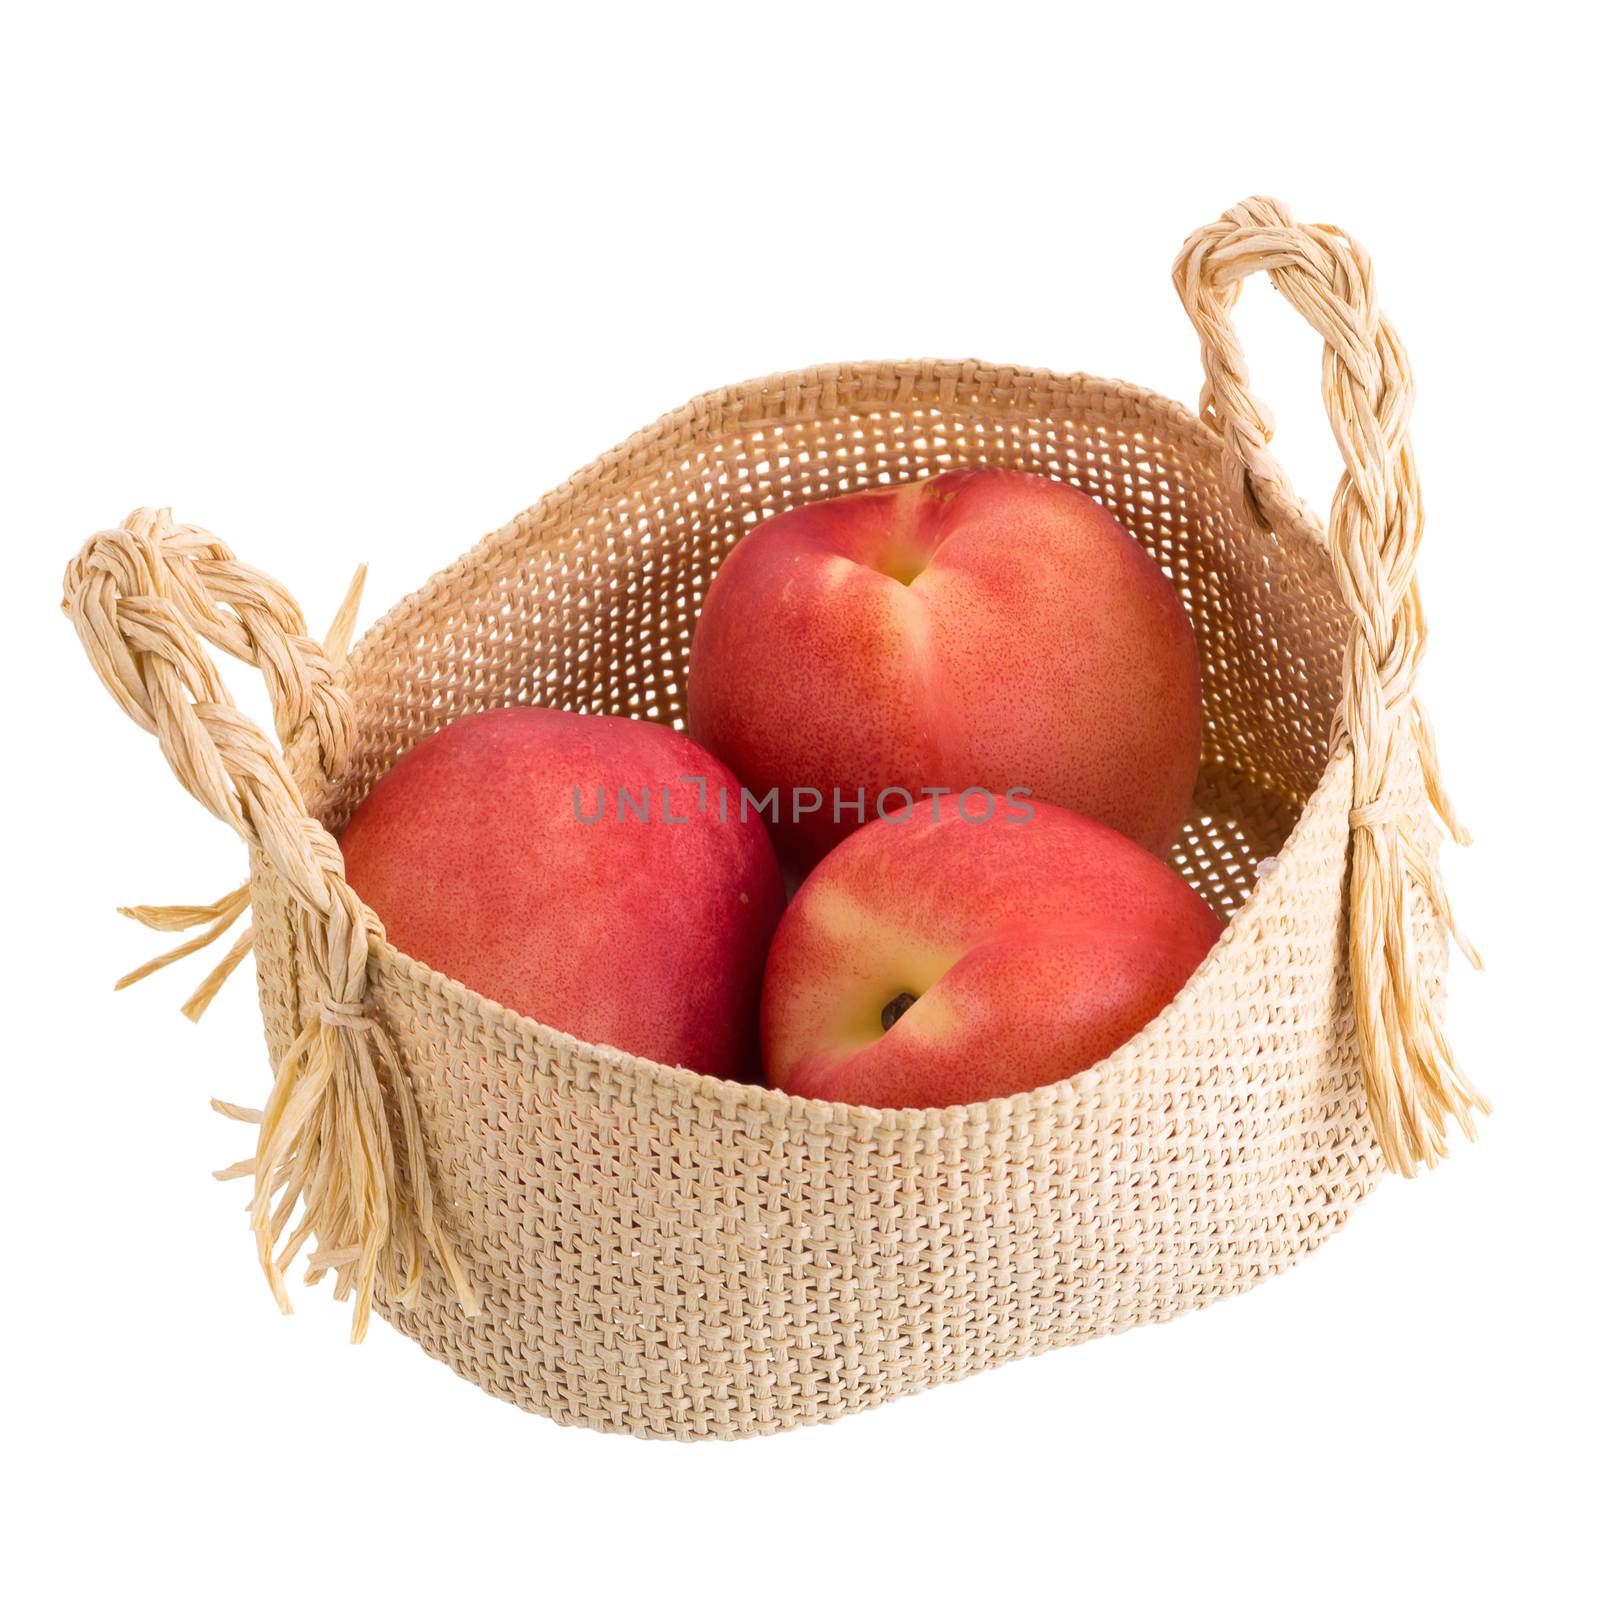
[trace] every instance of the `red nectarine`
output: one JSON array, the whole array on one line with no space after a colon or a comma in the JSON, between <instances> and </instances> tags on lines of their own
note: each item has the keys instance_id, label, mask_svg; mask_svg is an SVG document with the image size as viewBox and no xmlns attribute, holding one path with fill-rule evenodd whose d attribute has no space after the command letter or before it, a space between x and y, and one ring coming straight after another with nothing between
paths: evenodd
<instances>
[{"instance_id":1,"label":"red nectarine","mask_svg":"<svg viewBox=\"0 0 1600 1600\"><path fill-rule=\"evenodd\" d=\"M1154 1017L1178 992L1221 932L1219 922L1201 898L1170 868L1108 827L1047 804L998 808L989 822L967 822L949 801L932 799L895 818L871 822L837 847L804 882L779 925L768 960L762 1003L763 1050L768 1084L796 1095L881 1107L939 1107L1010 1095L1068 1077L1104 1058Z\"/></svg>"},{"instance_id":2,"label":"red nectarine","mask_svg":"<svg viewBox=\"0 0 1600 1600\"><path fill-rule=\"evenodd\" d=\"M1016 787L1109 824L1158 854L1174 840L1195 785L1201 744L1200 672L1193 631L1179 597L1157 564L1105 509L1074 487L1017 471L971 470L796 507L757 528L732 550L711 585L693 638L688 689L688 732L734 769L757 796L778 789L780 817L772 832L787 867L803 871L874 812L888 791Z\"/></svg>"},{"instance_id":3,"label":"red nectarine","mask_svg":"<svg viewBox=\"0 0 1600 1600\"><path fill-rule=\"evenodd\" d=\"M684 735L646 722L517 707L462 718L411 749L374 785L339 839L349 880L401 951L540 1022L590 1041L723 1077L752 1076L756 1065L756 1022L763 958L783 904L782 878L761 822L717 813L720 793L739 794L737 778Z\"/></svg>"}]
</instances>

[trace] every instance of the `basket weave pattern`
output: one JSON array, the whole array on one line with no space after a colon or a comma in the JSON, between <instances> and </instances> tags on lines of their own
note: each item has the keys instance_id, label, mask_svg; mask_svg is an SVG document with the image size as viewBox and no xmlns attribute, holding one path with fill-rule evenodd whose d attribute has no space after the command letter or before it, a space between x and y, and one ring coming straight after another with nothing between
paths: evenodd
<instances>
[{"instance_id":1,"label":"basket weave pattern","mask_svg":"<svg viewBox=\"0 0 1600 1600\"><path fill-rule=\"evenodd\" d=\"M802 374L715 395L664 421L474 551L358 644L345 675L356 713L344 781L327 785L303 740L297 765L306 798L333 828L402 749L464 713L535 698L575 710L681 718L690 628L717 561L751 524L804 499L964 466L1016 467L1063 478L1097 496L1169 567L1191 607L1204 665L1210 730L1199 799L1172 859L1231 926L1217 952L1163 1017L1105 1065L1052 1088L992 1105L924 1113L851 1110L653 1067L538 1029L383 945L374 953L368 998L409 1065L437 1174L483 1313L471 1320L431 1281L417 1307L384 1314L477 1383L554 1418L654 1434L737 1434L826 1417L1031 1352L1175 1315L1274 1273L1339 1225L1378 1173L1342 978L1341 874L1351 785L1347 762L1323 773L1348 623L1315 528L1287 527L1268 540L1230 503L1216 436L1175 407L1125 386L969 365L926 363ZM315 994L293 995L293 946L258 934L257 956L275 1056L290 1045ZM293 926L272 873L256 873L257 929ZM1271 896L1250 896L1256 862L1272 854Z\"/></svg>"},{"instance_id":2,"label":"basket weave pattern","mask_svg":"<svg viewBox=\"0 0 1600 1600\"><path fill-rule=\"evenodd\" d=\"M376 1228L356 1178L328 1166L302 1197L322 1207L321 1262L428 1350L489 1391L560 1421L665 1438L734 1437L830 1418L1013 1358L1174 1316L1271 1277L1338 1228L1384 1167L1369 1112L1347 949L1353 794L1371 747L1350 741L1351 639L1363 633L1319 525L1266 466L1258 408L1254 458L1223 427L1132 386L974 362L906 362L815 368L704 395L613 451L477 547L373 627L334 676L294 614L272 606L249 638L205 636L242 656L278 662L283 791L242 803L261 1001L275 1064L321 1039L320 1076L282 1089L282 1117L322 1115L312 1087L349 1078L377 1096L384 1216L421 1218L397 1238L402 1272L362 1248ZM1171 1006L1108 1060L1066 1082L998 1102L933 1111L863 1110L705 1078L563 1036L504 1009L393 949L360 903L344 910L336 851L284 844L294 828L336 829L397 755L463 713L522 702L671 722L682 718L690 635L708 583L734 542L764 517L805 501L967 466L1016 468L1072 482L1106 505L1172 575L1197 630L1208 724L1200 783L1172 862L1228 924L1224 936ZM1445 958L1430 819L1431 745L1393 740L1389 720L1380 798L1358 821L1412 841L1401 891L1409 996L1434 1007ZM205 613L206 566L236 570L195 532L141 522L161 590L166 548L202 574L172 602L192 618ZM193 732L162 737L179 775L216 810L203 772L184 771ZM290 1159L290 1135L256 1173Z\"/></svg>"}]
</instances>

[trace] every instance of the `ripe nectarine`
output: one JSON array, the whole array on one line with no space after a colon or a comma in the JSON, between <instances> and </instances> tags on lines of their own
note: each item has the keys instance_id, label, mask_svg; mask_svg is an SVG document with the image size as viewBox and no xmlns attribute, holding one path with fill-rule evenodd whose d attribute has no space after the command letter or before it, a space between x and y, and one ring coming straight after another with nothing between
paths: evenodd
<instances>
[{"instance_id":1,"label":"ripe nectarine","mask_svg":"<svg viewBox=\"0 0 1600 1600\"><path fill-rule=\"evenodd\" d=\"M348 878L399 949L484 995L558 1030L660 1061L724 1077L752 1076L757 1063L756 1022L763 958L783 904L782 883L770 842L756 817L718 816L719 794L739 789L733 774L683 735L660 725L539 708L513 708L464 717L411 749L375 784L339 838Z\"/></svg>"},{"instance_id":2,"label":"ripe nectarine","mask_svg":"<svg viewBox=\"0 0 1600 1600\"><path fill-rule=\"evenodd\" d=\"M1018 471L972 470L796 507L758 527L733 549L711 585L692 642L687 729L759 795L778 789L780 819L772 831L786 867L802 872L876 811L888 791L1017 787L1106 823L1159 854L1175 839L1195 784L1201 745L1200 673L1193 631L1179 597L1157 564L1105 509L1074 487Z\"/></svg>"},{"instance_id":3,"label":"ripe nectarine","mask_svg":"<svg viewBox=\"0 0 1600 1600\"><path fill-rule=\"evenodd\" d=\"M1221 932L1219 922L1201 898L1170 868L1108 827L1047 804L999 808L987 822L967 822L947 800L929 799L896 818L871 822L837 847L803 883L780 923L768 960L762 1003L763 1050L768 1084L797 1095L881 1107L941 1107L1008 1095L1064 1079L1104 1058L1158 1013L1178 992Z\"/></svg>"}]
</instances>

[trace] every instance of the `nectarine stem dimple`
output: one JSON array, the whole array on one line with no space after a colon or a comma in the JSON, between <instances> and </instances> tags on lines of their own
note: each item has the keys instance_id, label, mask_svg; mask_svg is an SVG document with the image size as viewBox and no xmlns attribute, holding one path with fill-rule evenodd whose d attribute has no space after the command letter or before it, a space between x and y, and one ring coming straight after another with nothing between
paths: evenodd
<instances>
[{"instance_id":1,"label":"nectarine stem dimple","mask_svg":"<svg viewBox=\"0 0 1600 1600\"><path fill-rule=\"evenodd\" d=\"M906 587L911 587L924 570L927 564L926 559L914 554L896 554L886 559L880 569L887 576Z\"/></svg>"},{"instance_id":2,"label":"nectarine stem dimple","mask_svg":"<svg viewBox=\"0 0 1600 1600\"><path fill-rule=\"evenodd\" d=\"M902 991L889 1001L882 1009L881 1020L884 1031L890 1030L894 1025L916 1002L918 996L907 991Z\"/></svg>"}]
</instances>

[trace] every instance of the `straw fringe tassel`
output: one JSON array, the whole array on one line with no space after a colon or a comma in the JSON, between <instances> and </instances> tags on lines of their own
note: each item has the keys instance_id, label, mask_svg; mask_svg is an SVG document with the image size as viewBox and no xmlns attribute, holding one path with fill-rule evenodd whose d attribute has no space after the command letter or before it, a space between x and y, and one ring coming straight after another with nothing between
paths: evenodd
<instances>
[{"instance_id":1,"label":"straw fringe tassel","mask_svg":"<svg viewBox=\"0 0 1600 1600\"><path fill-rule=\"evenodd\" d=\"M285 1270L314 1230L320 1239L360 1241L318 1250L309 1258L305 1281L312 1285L333 1269L335 1299L354 1298L352 1342L365 1338L374 1290L381 1276L387 1296L397 1305L414 1305L420 1293L425 1258L433 1251L468 1316L477 1311L474 1295L452 1249L437 1227L423 1167L420 1126L412 1092L385 1032L365 1020L314 1015L286 1054L261 1114L257 1156L249 1168L257 1179L250 1213L259 1259L281 1311L292 1311L284 1281ZM385 1084L396 1104L400 1137L397 1151L385 1105ZM393 1207L390 1198L405 1192L418 1199L413 1208ZM300 1220L284 1239L289 1219L303 1200Z\"/></svg>"}]
</instances>

